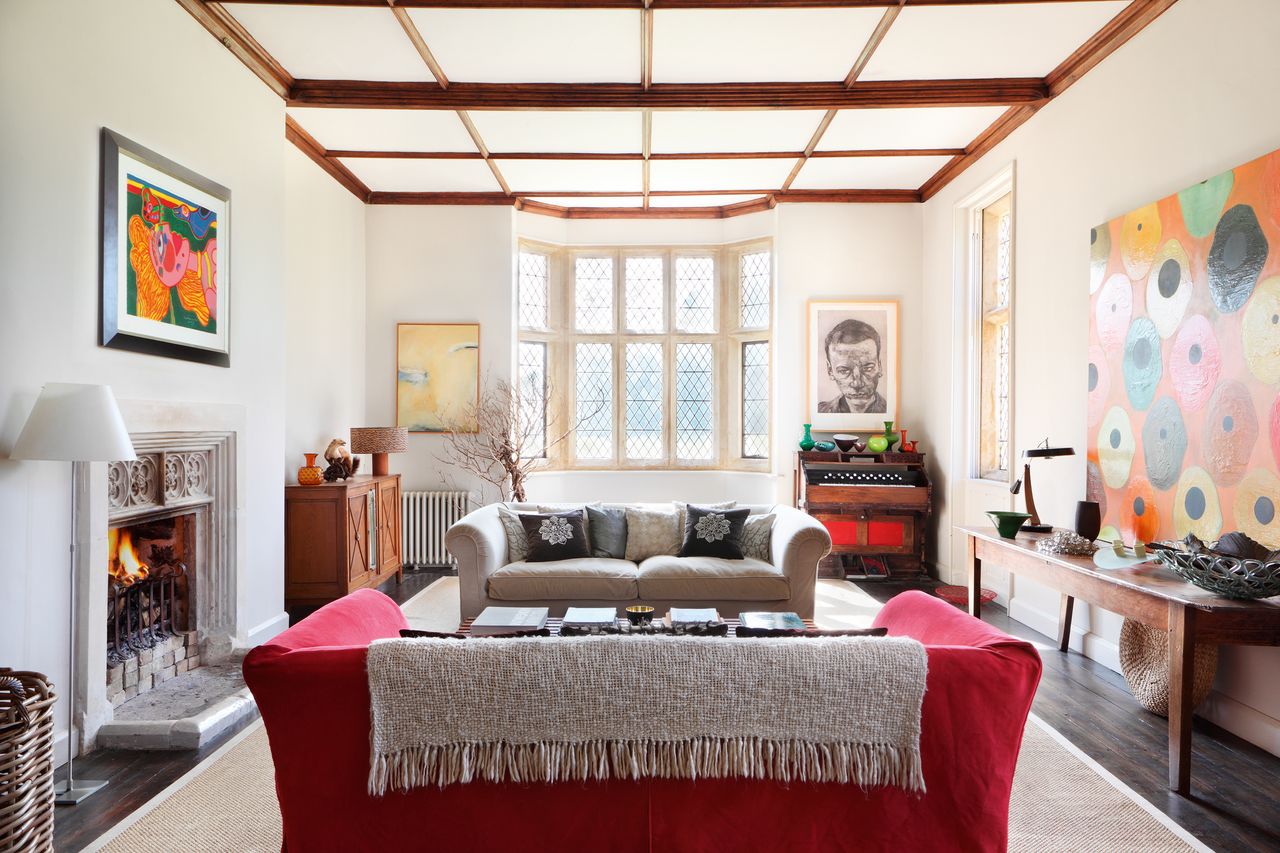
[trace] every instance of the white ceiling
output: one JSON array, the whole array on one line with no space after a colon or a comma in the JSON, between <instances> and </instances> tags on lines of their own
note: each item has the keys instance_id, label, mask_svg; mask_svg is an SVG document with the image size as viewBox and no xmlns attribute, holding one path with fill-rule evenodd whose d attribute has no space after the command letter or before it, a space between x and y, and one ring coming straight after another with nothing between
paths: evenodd
<instances>
[{"instance_id":1,"label":"white ceiling","mask_svg":"<svg viewBox=\"0 0 1280 853\"><path fill-rule=\"evenodd\" d=\"M866 81L883 80L1021 77L1044 77L1129 4L1126 0L1102 0L1095 2L1017 3L1002 5L922 6L904 8L858 79Z\"/></svg>"},{"instance_id":2,"label":"white ceiling","mask_svg":"<svg viewBox=\"0 0 1280 853\"><path fill-rule=\"evenodd\" d=\"M410 8L406 12L451 84L637 84L642 83L643 14L637 9ZM885 13L885 7L759 8L659 9L651 11L653 84L842 82ZM1128 0L1027 1L1002 4L904 6L858 79L862 81L1046 76L1128 5ZM485 109L462 104L512 192L566 207L632 207L644 204L637 196L565 196L561 193L643 192L645 166L640 160L508 159L503 153L641 155L646 141L643 109ZM226 2L223 7L295 79L430 83L435 79L390 8ZM649 196L650 208L723 206L752 199L745 191L918 189L949 161L951 156L726 157L648 162L650 191L717 193L713 195ZM688 154L802 152L822 124L826 109L657 110L651 111L649 149L654 154ZM368 109L289 107L287 114L329 151L478 153L479 149L454 109ZM815 146L817 152L938 149L963 150L1009 109L1007 105L967 107L839 109ZM501 185L481 159L356 157L337 160L375 192L501 192ZM798 164L793 183L783 186Z\"/></svg>"}]
</instances>

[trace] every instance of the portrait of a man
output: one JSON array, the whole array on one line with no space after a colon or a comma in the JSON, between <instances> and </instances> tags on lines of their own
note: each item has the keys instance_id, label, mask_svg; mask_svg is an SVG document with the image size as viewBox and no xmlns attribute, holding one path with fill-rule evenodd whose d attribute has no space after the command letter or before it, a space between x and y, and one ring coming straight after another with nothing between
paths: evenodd
<instances>
[{"instance_id":1,"label":"portrait of a man","mask_svg":"<svg viewBox=\"0 0 1280 853\"><path fill-rule=\"evenodd\" d=\"M895 419L897 406L897 362L898 306L896 302L810 302L809 307L809 417L814 429L821 431L864 430L881 428L884 420Z\"/></svg>"}]
</instances>

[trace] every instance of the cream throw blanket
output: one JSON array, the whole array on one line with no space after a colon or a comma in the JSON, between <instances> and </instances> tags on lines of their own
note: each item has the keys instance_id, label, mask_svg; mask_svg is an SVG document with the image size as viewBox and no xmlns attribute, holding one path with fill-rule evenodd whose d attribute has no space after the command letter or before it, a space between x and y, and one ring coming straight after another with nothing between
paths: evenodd
<instances>
[{"instance_id":1,"label":"cream throw blanket","mask_svg":"<svg viewBox=\"0 0 1280 853\"><path fill-rule=\"evenodd\" d=\"M925 789L919 747L921 707L927 672L925 647L913 639L858 637L748 639L604 636L572 638L476 639L388 639L370 645L367 666L372 708L370 793L476 781L545 782L600 779L737 777L897 786L922 793Z\"/></svg>"}]
</instances>

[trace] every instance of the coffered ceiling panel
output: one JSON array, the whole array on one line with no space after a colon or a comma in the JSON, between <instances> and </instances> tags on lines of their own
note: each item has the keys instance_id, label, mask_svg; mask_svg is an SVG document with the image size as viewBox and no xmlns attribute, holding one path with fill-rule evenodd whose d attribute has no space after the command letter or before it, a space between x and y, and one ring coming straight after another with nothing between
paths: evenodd
<instances>
[{"instance_id":1,"label":"coffered ceiling panel","mask_svg":"<svg viewBox=\"0 0 1280 853\"><path fill-rule=\"evenodd\" d=\"M557 192L637 192L642 190L642 165L639 161L561 160L499 160L498 165L513 192L553 194Z\"/></svg>"},{"instance_id":2,"label":"coffered ceiling panel","mask_svg":"<svg viewBox=\"0 0 1280 853\"><path fill-rule=\"evenodd\" d=\"M654 161L650 163L650 189L663 191L718 190L759 190L780 188L796 161L789 159L736 159L732 160L702 160Z\"/></svg>"},{"instance_id":3,"label":"coffered ceiling panel","mask_svg":"<svg viewBox=\"0 0 1280 853\"><path fill-rule=\"evenodd\" d=\"M506 9L432 9L409 9L410 16L450 81L527 83L536 82L637 82L640 78L641 15L636 12L621 10Z\"/></svg>"},{"instance_id":4,"label":"coffered ceiling panel","mask_svg":"<svg viewBox=\"0 0 1280 853\"><path fill-rule=\"evenodd\" d=\"M326 149L370 151L435 152L465 151L476 152L476 148L457 114L451 111L352 109L289 108L288 113Z\"/></svg>"},{"instance_id":5,"label":"coffered ceiling panel","mask_svg":"<svg viewBox=\"0 0 1280 853\"><path fill-rule=\"evenodd\" d=\"M491 152L570 152L593 153L640 153L642 145L642 113L638 111L472 111L468 114Z\"/></svg>"},{"instance_id":6,"label":"coffered ceiling panel","mask_svg":"<svg viewBox=\"0 0 1280 853\"><path fill-rule=\"evenodd\" d=\"M1054 2L940 6L905 6L860 77L863 81L882 80L1020 77L1044 77L1129 4L1123 0L1098 0L1094 2Z\"/></svg>"},{"instance_id":7,"label":"coffered ceiling panel","mask_svg":"<svg viewBox=\"0 0 1280 853\"><path fill-rule=\"evenodd\" d=\"M816 149L820 151L877 149L964 148L1006 111L1007 107L948 107L934 108L840 110L822 137Z\"/></svg>"},{"instance_id":8,"label":"coffered ceiling panel","mask_svg":"<svg viewBox=\"0 0 1280 853\"><path fill-rule=\"evenodd\" d=\"M554 197L530 197L534 201L564 207L641 207L643 203L642 196L596 197L584 196Z\"/></svg>"},{"instance_id":9,"label":"coffered ceiling panel","mask_svg":"<svg viewBox=\"0 0 1280 853\"><path fill-rule=\"evenodd\" d=\"M823 118L824 110L775 111L763 110L719 111L654 111L652 122L652 152L657 153L693 153L747 151L802 151Z\"/></svg>"},{"instance_id":10,"label":"coffered ceiling panel","mask_svg":"<svg viewBox=\"0 0 1280 853\"><path fill-rule=\"evenodd\" d=\"M917 189L952 158L943 156L921 157L810 158L804 165L791 186L795 189Z\"/></svg>"},{"instance_id":11,"label":"coffered ceiling panel","mask_svg":"<svg viewBox=\"0 0 1280 853\"><path fill-rule=\"evenodd\" d=\"M388 9L321 6L293 6L228 3L224 6L272 56L295 78L342 79L373 81L429 81L434 78Z\"/></svg>"},{"instance_id":12,"label":"coffered ceiling panel","mask_svg":"<svg viewBox=\"0 0 1280 853\"><path fill-rule=\"evenodd\" d=\"M658 10L654 12L653 82L814 81L843 80L882 16L883 8L797 8L793 9L722 9Z\"/></svg>"},{"instance_id":13,"label":"coffered ceiling panel","mask_svg":"<svg viewBox=\"0 0 1280 853\"><path fill-rule=\"evenodd\" d=\"M339 161L374 192L501 192L501 188L487 165L482 160L445 160L362 158L346 158Z\"/></svg>"}]
</instances>

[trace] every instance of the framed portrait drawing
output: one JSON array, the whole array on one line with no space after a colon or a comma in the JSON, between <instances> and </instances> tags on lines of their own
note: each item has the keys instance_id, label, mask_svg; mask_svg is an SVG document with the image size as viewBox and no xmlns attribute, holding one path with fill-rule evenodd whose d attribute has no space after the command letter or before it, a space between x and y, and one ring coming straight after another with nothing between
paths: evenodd
<instances>
[{"instance_id":1,"label":"framed portrait drawing","mask_svg":"<svg viewBox=\"0 0 1280 853\"><path fill-rule=\"evenodd\" d=\"M479 323L434 324L418 323L399 323L397 330L396 425L417 433L440 433L455 429L461 432L476 432L475 409L479 399Z\"/></svg>"},{"instance_id":2,"label":"framed portrait drawing","mask_svg":"<svg viewBox=\"0 0 1280 853\"><path fill-rule=\"evenodd\" d=\"M231 302L228 268L230 190L110 130L102 128L101 221L102 277L100 308L100 344L105 346L228 367L230 363L229 319Z\"/></svg>"},{"instance_id":3,"label":"framed portrait drawing","mask_svg":"<svg viewBox=\"0 0 1280 853\"><path fill-rule=\"evenodd\" d=\"M899 307L896 301L810 301L808 305L808 422L818 431L883 431L884 420L897 420L899 392Z\"/></svg>"}]
</instances>

